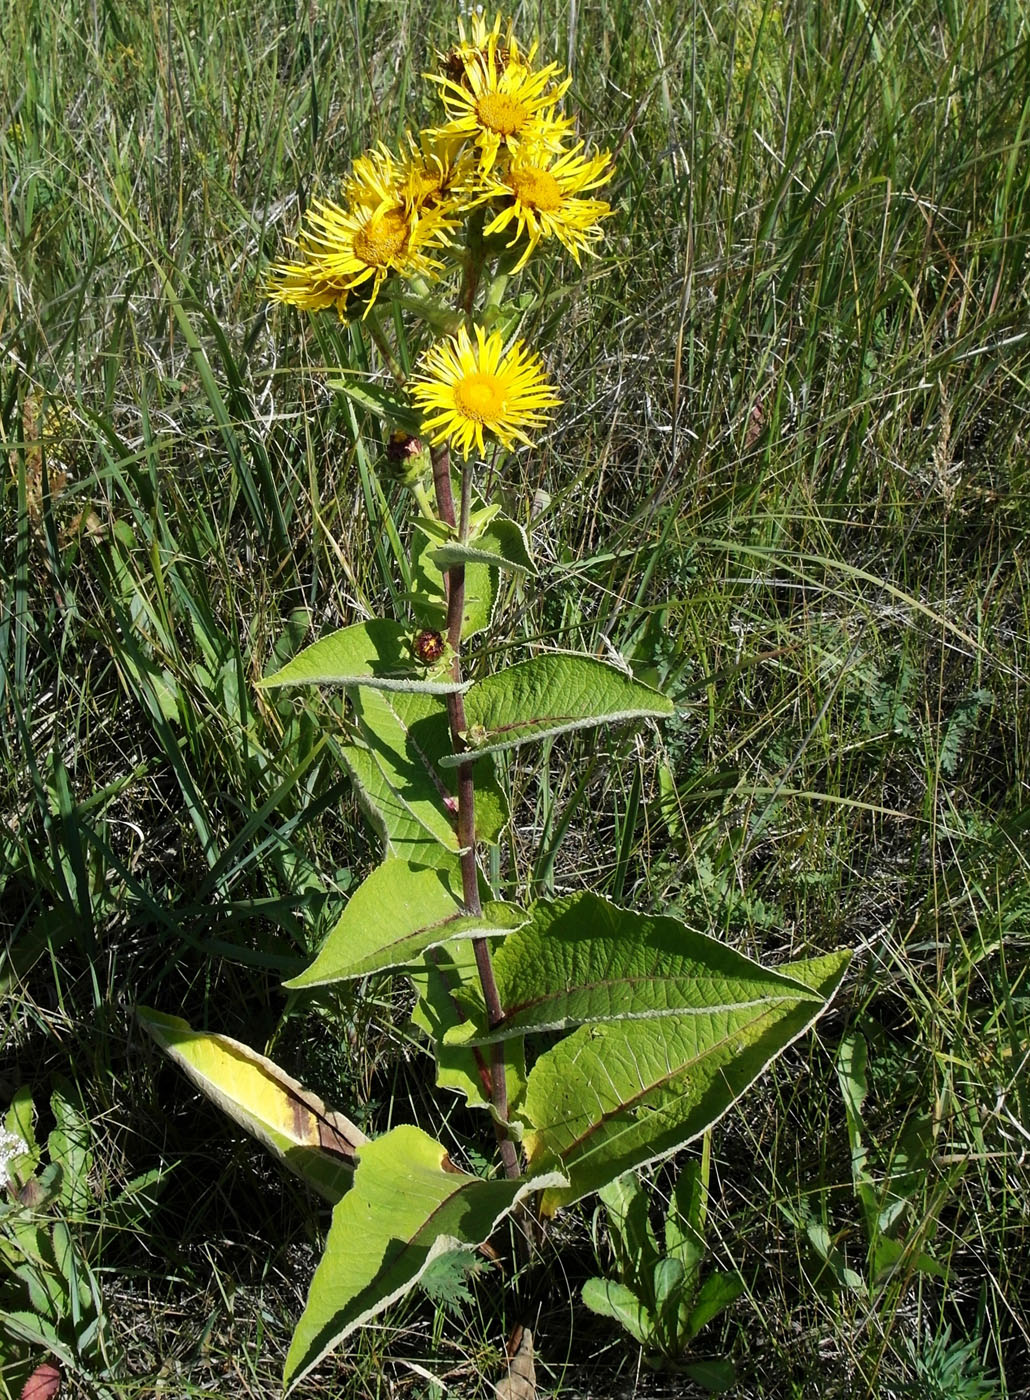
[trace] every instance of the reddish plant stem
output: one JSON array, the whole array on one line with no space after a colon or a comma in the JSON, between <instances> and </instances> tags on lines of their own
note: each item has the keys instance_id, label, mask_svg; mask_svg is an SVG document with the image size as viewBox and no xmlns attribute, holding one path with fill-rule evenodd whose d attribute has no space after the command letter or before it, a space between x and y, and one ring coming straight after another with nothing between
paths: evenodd
<instances>
[{"instance_id":1,"label":"reddish plant stem","mask_svg":"<svg viewBox=\"0 0 1030 1400\"><path fill-rule=\"evenodd\" d=\"M476 847L474 761L457 765L457 827L465 911L474 915L482 913ZM508 1103L503 1041L491 1046L491 1100L496 1113L495 1130L506 1177L513 1178L521 1174L516 1147L503 1126L507 1119ZM445 588L447 600L447 638L452 651L452 679L461 682L461 632L464 612L465 564L454 564L445 571ZM431 455L437 507L441 520L453 528L458 525L451 479L449 448L434 448ZM473 947L490 1026L498 1025L504 1017L486 938L474 938ZM454 692L447 696L447 709L454 753L464 753L467 724L462 693ZM467 538L472 478L466 465L462 475L460 537Z\"/></svg>"}]
</instances>

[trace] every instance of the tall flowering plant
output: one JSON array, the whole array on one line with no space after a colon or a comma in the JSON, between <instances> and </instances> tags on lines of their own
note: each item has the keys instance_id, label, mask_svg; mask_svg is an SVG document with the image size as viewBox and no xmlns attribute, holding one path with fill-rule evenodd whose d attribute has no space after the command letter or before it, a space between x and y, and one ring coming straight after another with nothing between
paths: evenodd
<instances>
[{"instance_id":1,"label":"tall flowering plant","mask_svg":"<svg viewBox=\"0 0 1030 1400\"><path fill-rule=\"evenodd\" d=\"M518 330L533 308L517 279L530 260L567 252L577 266L597 249L612 209L597 193L614 179L612 159L573 140L574 122L561 107L570 81L498 19L474 18L432 75L444 109L441 124L406 138L399 152L380 146L356 159L338 202L313 202L292 254L272 269L271 297L311 313L331 312L364 328L389 384L363 393L392 427L384 464L412 490L411 591L407 616L363 620L314 642L261 684L267 689L328 684L348 689L355 731L344 762L383 844L383 861L354 892L314 960L288 987L313 988L394 968L411 978L416 996L414 1019L436 1059L438 1085L485 1112L496 1141L498 1168L486 1177L458 1169L440 1143L416 1126L397 1126L372 1140L248 1047L149 1010L139 1012L146 1028L208 1093L334 1203L333 1224L285 1365L290 1387L346 1336L416 1284L440 1253L481 1247L506 1216L519 1220L529 1249L557 1210L700 1136L821 1012L845 973L846 954L769 969L674 918L616 906L589 890L526 903L502 898L486 876L483 858L509 822L503 764L512 750L570 730L660 719L674 712L669 700L619 667L591 656L544 649L496 670L469 645L491 625L504 575L533 575L532 547L522 526L486 498L482 463L494 478L506 455L528 448L561 407L560 392ZM428 342L408 378L397 327Z\"/></svg>"}]
</instances>

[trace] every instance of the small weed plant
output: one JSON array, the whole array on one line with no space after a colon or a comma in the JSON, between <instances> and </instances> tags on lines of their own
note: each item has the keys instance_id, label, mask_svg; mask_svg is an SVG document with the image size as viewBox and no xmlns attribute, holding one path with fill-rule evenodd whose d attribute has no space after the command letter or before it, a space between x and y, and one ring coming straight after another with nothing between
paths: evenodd
<instances>
[{"instance_id":1,"label":"small weed plant","mask_svg":"<svg viewBox=\"0 0 1030 1400\"><path fill-rule=\"evenodd\" d=\"M745 1282L736 1270L704 1269L708 1245L706 1237L711 1139L706 1133L701 1159L686 1161L673 1184L659 1244L650 1216L650 1195L637 1173L628 1173L599 1190L617 1276L591 1277L583 1287L583 1300L592 1311L618 1322L641 1347L647 1364L657 1369L676 1367L709 1390L721 1391L733 1384L735 1374L732 1363L721 1357L690 1361L683 1358L703 1328L729 1307L744 1290Z\"/></svg>"}]
</instances>

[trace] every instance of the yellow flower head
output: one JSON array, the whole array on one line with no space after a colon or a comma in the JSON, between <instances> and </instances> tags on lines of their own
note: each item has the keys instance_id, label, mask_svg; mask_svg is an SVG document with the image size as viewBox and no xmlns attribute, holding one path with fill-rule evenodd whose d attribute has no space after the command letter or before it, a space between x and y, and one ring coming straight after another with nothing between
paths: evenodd
<instances>
[{"instance_id":1,"label":"yellow flower head","mask_svg":"<svg viewBox=\"0 0 1030 1400\"><path fill-rule=\"evenodd\" d=\"M447 234L455 222L445 209L411 209L404 199L399 185L399 172L388 152L370 153L356 161L346 185L349 207L321 201L312 202L299 243L300 260L281 262L271 269L270 298L313 311L335 305L342 318L346 313L351 293L366 299L365 315L374 303L384 280L392 273L432 278L442 267L429 253L447 243Z\"/></svg>"},{"instance_id":2,"label":"yellow flower head","mask_svg":"<svg viewBox=\"0 0 1030 1400\"><path fill-rule=\"evenodd\" d=\"M474 164L466 151L464 137L440 137L431 131L422 131L417 145L410 132L407 137L407 152L401 168L399 186L402 198L412 212L419 217L426 209L450 210L451 214L460 215L469 207L469 201L463 190L471 176Z\"/></svg>"},{"instance_id":3,"label":"yellow flower head","mask_svg":"<svg viewBox=\"0 0 1030 1400\"><path fill-rule=\"evenodd\" d=\"M569 87L569 77L557 82L561 69L556 63L534 72L529 65L536 46L523 59L513 38L503 52L498 46L496 34L492 34L483 50L463 64L464 72L460 82L448 76L427 75L439 84L449 120L434 132L440 138L463 137L479 148L481 173L488 174L502 149L513 155L525 143L549 150L557 150L573 124L557 112L557 104Z\"/></svg>"},{"instance_id":4,"label":"yellow flower head","mask_svg":"<svg viewBox=\"0 0 1030 1400\"><path fill-rule=\"evenodd\" d=\"M475 345L463 326L455 338L435 343L423 356L411 389L412 398L422 414L422 429L435 446L445 442L467 457L475 444L482 455L485 451L485 433L490 433L509 451L517 441L532 445L524 429L542 427L561 402L546 378L539 356L527 350L521 340L506 349L499 333L487 334L477 325Z\"/></svg>"},{"instance_id":5,"label":"yellow flower head","mask_svg":"<svg viewBox=\"0 0 1030 1400\"><path fill-rule=\"evenodd\" d=\"M440 55L443 71L448 78L461 85L466 83L466 75L470 66L487 67L491 51L498 67L503 69L512 57L530 67L537 48L535 43L526 55L520 58L518 42L514 37L512 21L507 22L505 37L501 38L502 17L499 13L490 27L482 14L474 14L472 18L471 32L467 32L463 17L459 16L458 25L460 40L457 46L448 53Z\"/></svg>"},{"instance_id":6,"label":"yellow flower head","mask_svg":"<svg viewBox=\"0 0 1030 1400\"><path fill-rule=\"evenodd\" d=\"M371 149L356 158L344 183L343 191L345 202L352 207L373 211L383 210L402 202L401 188L403 179L402 168L389 149L382 144L377 148Z\"/></svg>"},{"instance_id":7,"label":"yellow flower head","mask_svg":"<svg viewBox=\"0 0 1030 1400\"><path fill-rule=\"evenodd\" d=\"M270 299L311 312L335 307L341 319L346 317L350 308L351 290L349 279L343 276L331 276L322 271L312 262L302 261L281 261L272 266L267 292Z\"/></svg>"},{"instance_id":8,"label":"yellow flower head","mask_svg":"<svg viewBox=\"0 0 1030 1400\"><path fill-rule=\"evenodd\" d=\"M482 178L479 202L490 200L500 204L500 210L484 230L488 236L514 226L513 244L525 235L528 243L514 271L521 270L541 239L557 238L579 263L580 252L592 252L591 245L603 235L598 221L612 213L609 205L602 200L578 197L584 192L605 185L614 173L608 152L591 157L581 156L582 141L571 150L557 153L522 146L505 168Z\"/></svg>"}]
</instances>

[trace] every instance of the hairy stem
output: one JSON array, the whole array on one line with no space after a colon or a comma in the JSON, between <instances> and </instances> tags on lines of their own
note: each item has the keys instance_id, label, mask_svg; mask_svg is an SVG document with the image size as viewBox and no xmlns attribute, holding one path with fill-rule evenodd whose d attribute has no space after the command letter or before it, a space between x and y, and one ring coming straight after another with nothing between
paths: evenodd
<instances>
[{"instance_id":1,"label":"hairy stem","mask_svg":"<svg viewBox=\"0 0 1030 1400\"><path fill-rule=\"evenodd\" d=\"M481 914L476 843L474 761L457 765L457 834L459 843L464 905L469 914ZM491 1047L491 1100L496 1113L495 1129L506 1177L516 1178L520 1171L516 1147L503 1126L509 1114L503 1041ZM464 612L465 564L454 564L444 572L447 603L447 634L453 657L452 678L461 681L461 631ZM433 474L439 517L452 528L458 525L451 479L449 450L443 446L432 451ZM474 954L491 1027L504 1018L487 939L473 939ZM446 696L453 751L460 755L465 749L466 716L460 691ZM462 471L460 537L467 539L471 496L471 473L466 463Z\"/></svg>"}]
</instances>

